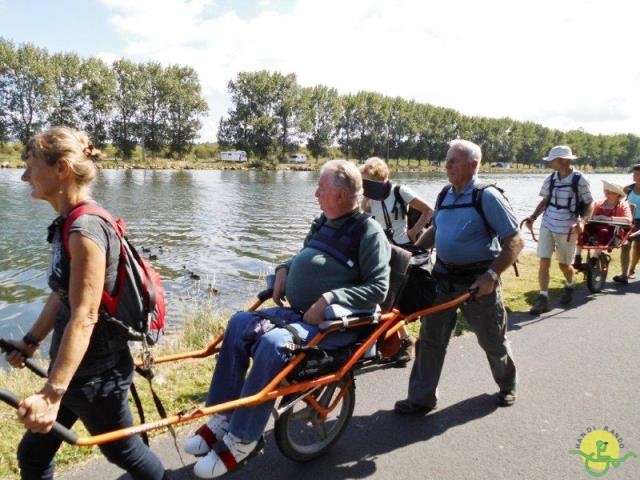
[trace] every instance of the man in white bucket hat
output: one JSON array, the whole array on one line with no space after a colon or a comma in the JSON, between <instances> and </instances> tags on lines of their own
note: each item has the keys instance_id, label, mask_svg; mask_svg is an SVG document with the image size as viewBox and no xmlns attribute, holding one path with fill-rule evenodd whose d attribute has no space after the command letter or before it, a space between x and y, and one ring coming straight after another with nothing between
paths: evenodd
<instances>
[{"instance_id":1,"label":"man in white bucket hat","mask_svg":"<svg viewBox=\"0 0 640 480\"><path fill-rule=\"evenodd\" d=\"M540 259L538 276L540 289L540 293L529 313L536 315L550 311L548 290L550 268L552 253L556 252L558 263L566 281L563 294L559 300L562 305L569 305L573 298L574 286L573 277L574 273L571 264L575 254L577 239L586 219L592 214L593 200L589 183L585 176L571 167L571 161L577 159L568 145L557 145L551 149L548 156L542 159L555 171L544 182L539 194L542 198L532 214L523 221L530 227L538 216L543 213L542 224L540 228L537 254ZM577 231L572 231L572 226L577 223Z\"/></svg>"}]
</instances>

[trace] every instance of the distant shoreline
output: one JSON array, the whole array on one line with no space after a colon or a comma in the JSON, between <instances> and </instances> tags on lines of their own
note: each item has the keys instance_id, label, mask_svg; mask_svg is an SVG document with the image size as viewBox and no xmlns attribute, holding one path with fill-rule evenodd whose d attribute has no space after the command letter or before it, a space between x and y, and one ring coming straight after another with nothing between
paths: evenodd
<instances>
[{"instance_id":1,"label":"distant shoreline","mask_svg":"<svg viewBox=\"0 0 640 480\"><path fill-rule=\"evenodd\" d=\"M96 167L100 169L151 170L233 170L260 171L318 171L324 162L329 159L324 159L303 164L273 163L262 161L252 161L240 163L174 160L166 159L157 159L146 161L132 161L128 162L109 160L96 162ZM424 161L420 163L416 160L389 160L389 167L392 172L415 173L419 172L426 173L444 173L444 165L435 165L428 161ZM493 173L534 174L550 172L550 168L541 168L515 164L510 168L503 168L482 164L480 170L480 174ZM594 169L590 166L577 164L576 168L587 173L628 173L627 168L612 168ZM0 161L0 169L24 169L23 161L11 159L11 160ZM350 159L356 163L361 163L354 159Z\"/></svg>"}]
</instances>

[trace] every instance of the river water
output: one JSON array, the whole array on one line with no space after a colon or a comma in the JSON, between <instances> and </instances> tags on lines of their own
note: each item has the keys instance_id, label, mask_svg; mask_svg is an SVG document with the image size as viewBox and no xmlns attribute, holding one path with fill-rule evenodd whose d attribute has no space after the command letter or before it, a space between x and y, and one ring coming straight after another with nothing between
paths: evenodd
<instances>
[{"instance_id":1,"label":"river water","mask_svg":"<svg viewBox=\"0 0 640 480\"><path fill-rule=\"evenodd\" d=\"M126 219L129 226L129 237L144 255L158 257L151 262L160 270L167 291L169 329L179 329L183 316L205 306L230 311L244 308L262 286L262 280L275 266L298 250L312 219L319 211L314 195L318 173L285 171L274 172L195 170L101 170L92 189L95 198L115 215ZM36 318L48 293L45 274L48 260L46 228L56 215L47 202L31 200L29 186L19 180L23 170L0 169L0 337L14 337L22 334ZM493 176L508 196L519 219L529 214L539 200L538 193L545 174L497 174ZM410 185L431 204L446 182L445 175L428 176L422 173L394 174L396 180ZM601 177L624 185L631 182L631 175L589 175L596 199L601 197ZM527 248L534 248L527 237Z\"/></svg>"}]
</instances>

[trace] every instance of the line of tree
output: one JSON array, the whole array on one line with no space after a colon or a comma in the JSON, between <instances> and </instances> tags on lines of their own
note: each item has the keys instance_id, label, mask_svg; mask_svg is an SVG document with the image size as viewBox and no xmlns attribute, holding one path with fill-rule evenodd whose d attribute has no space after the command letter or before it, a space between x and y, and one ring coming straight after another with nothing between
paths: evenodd
<instances>
[{"instance_id":1,"label":"line of tree","mask_svg":"<svg viewBox=\"0 0 640 480\"><path fill-rule=\"evenodd\" d=\"M25 143L35 134L49 126L64 125L85 130L95 144L102 147L111 143L122 157L129 159L138 145L155 157L162 153L181 158L191 150L201 127L201 118L209 109L202 95L198 76L193 68L176 65L165 67L153 62L139 64L123 59L116 61L110 66L98 58L84 59L73 53L59 53L50 55L47 50L28 44L16 46L10 41L0 38L0 143L15 140Z\"/></svg>"},{"instance_id":2,"label":"line of tree","mask_svg":"<svg viewBox=\"0 0 640 480\"><path fill-rule=\"evenodd\" d=\"M372 92L361 91L355 94L339 95L336 89L321 85L309 87L298 86L295 74L286 75L276 72L258 71L239 73L236 79L229 82L228 89L233 101L227 117L220 119L218 141L221 146L244 150L261 158L274 157L286 162L287 155L304 145L315 158L326 156L332 147L338 146L346 157L362 159L375 155L389 159L407 158L422 161L437 161L444 158L451 139L466 138L482 146L485 162L513 162L536 166L554 144L569 144L584 162L596 167L625 167L640 162L640 137L631 134L611 135L595 135L576 130L566 132L547 128L539 124L509 119L465 116L454 110Z\"/></svg>"}]
</instances>

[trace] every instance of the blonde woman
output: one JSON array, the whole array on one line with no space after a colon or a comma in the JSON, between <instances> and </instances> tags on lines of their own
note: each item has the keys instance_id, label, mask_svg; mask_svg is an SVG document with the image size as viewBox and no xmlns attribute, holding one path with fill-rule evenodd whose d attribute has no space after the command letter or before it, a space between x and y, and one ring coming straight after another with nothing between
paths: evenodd
<instances>
[{"instance_id":1,"label":"blonde woman","mask_svg":"<svg viewBox=\"0 0 640 480\"><path fill-rule=\"evenodd\" d=\"M377 157L370 157L360 169L363 179L364 198L363 209L371 214L380 223L391 242L397 245L410 247L418 238L431 219L433 212L433 208L407 185L393 185L390 181L390 174L388 166L383 160ZM420 214L414 225L409 226L409 208L417 210Z\"/></svg>"},{"instance_id":2,"label":"blonde woman","mask_svg":"<svg viewBox=\"0 0 640 480\"><path fill-rule=\"evenodd\" d=\"M26 165L22 178L31 188L31 198L47 201L58 215L49 228L51 251L48 282L51 292L41 313L22 340L12 342L22 353L15 351L7 355L8 362L15 367L23 367L26 357L32 357L46 337L51 336L49 377L42 388L20 402L17 417L28 429L18 447L18 460L22 479L54 479L54 458L62 441L50 431L55 420L69 429L79 418L92 435L131 426L132 418L128 403L128 394L133 372L133 361L129 352L127 340L111 322L107 322L100 307L103 289L111 293L115 290L120 247L118 236L109 224L100 217L86 214L79 216L71 225L68 238L69 254L64 249L61 232L65 217L77 206L93 201L90 186L96 174L92 158L100 153L89 141L85 134L69 128L57 127L32 137L23 154ZM165 470L157 457L146 447L137 435L99 446L107 459L130 473L136 479L160 480L166 478Z\"/></svg>"},{"instance_id":3,"label":"blonde woman","mask_svg":"<svg viewBox=\"0 0 640 480\"><path fill-rule=\"evenodd\" d=\"M383 160L377 157L371 157L360 168L363 179L364 196L362 206L364 211L370 213L381 225L390 242L410 251L416 251L413 245L430 221L433 214L433 208L413 191L408 185L394 185L389 181L390 174L388 166ZM399 331L401 338L401 347L397 354L391 359L400 365L406 365L411 359L411 351L413 347L413 342L405 326ZM413 225L409 225L409 215L410 209L415 209L420 215Z\"/></svg>"}]
</instances>

